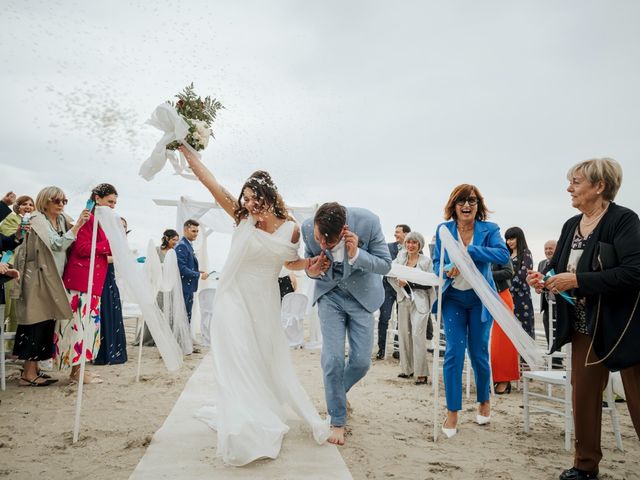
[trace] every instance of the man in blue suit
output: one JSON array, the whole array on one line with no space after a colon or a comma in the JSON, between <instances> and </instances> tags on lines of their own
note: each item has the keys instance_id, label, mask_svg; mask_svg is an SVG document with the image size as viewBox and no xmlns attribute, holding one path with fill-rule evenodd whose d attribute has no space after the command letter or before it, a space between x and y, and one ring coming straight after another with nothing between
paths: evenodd
<instances>
[{"instance_id":1,"label":"man in blue suit","mask_svg":"<svg viewBox=\"0 0 640 480\"><path fill-rule=\"evenodd\" d=\"M364 376L370 367L374 325L373 312L380 307L384 299L384 290L381 277L391 269L391 259L378 217L368 210L360 208L345 208L336 202L322 204L317 211L313 220L309 219L302 224L302 233L305 246L305 257L311 258L307 271L308 276L315 279L313 303L317 302L323 341L321 361L324 377L325 395L329 414L331 418L332 433L328 442L343 446L347 411L346 393ZM348 359L345 363L345 339L347 335L350 345Z\"/></svg>"},{"instance_id":2,"label":"man in blue suit","mask_svg":"<svg viewBox=\"0 0 640 480\"><path fill-rule=\"evenodd\" d=\"M208 277L208 273L199 271L198 261L195 255L194 249L192 244L196 239L199 233L199 223L195 220L189 219L184 223L183 236L175 248L176 256L181 278L183 294L189 322L191 321L194 294L198 288L198 282L201 277L205 281Z\"/></svg>"}]
</instances>

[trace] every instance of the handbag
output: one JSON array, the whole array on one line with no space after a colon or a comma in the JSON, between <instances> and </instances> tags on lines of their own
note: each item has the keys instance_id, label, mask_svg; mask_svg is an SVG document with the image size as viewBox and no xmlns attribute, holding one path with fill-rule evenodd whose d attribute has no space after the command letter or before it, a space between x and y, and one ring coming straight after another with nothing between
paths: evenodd
<instances>
[{"instance_id":1,"label":"handbag","mask_svg":"<svg viewBox=\"0 0 640 480\"><path fill-rule=\"evenodd\" d=\"M617 267L620 264L613 244L599 241L596 247L592 262L592 271L601 271Z\"/></svg>"}]
</instances>

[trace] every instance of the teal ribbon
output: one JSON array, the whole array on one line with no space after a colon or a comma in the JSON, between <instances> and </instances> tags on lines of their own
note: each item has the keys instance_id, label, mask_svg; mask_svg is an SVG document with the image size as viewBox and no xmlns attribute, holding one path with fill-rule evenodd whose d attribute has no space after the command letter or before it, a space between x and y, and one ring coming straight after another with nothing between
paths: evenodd
<instances>
[{"instance_id":1,"label":"teal ribbon","mask_svg":"<svg viewBox=\"0 0 640 480\"><path fill-rule=\"evenodd\" d=\"M563 298L570 304L575 306L575 302L572 297L571 297L565 292L559 292L558 295L559 295ZM554 269L552 269L546 273L543 279L545 281L555 275L556 275Z\"/></svg>"}]
</instances>

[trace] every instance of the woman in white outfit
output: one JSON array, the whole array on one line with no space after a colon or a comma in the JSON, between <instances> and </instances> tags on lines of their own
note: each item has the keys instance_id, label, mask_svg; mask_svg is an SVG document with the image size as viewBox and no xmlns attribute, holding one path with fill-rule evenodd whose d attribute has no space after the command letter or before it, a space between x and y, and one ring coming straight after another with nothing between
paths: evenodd
<instances>
[{"instance_id":1,"label":"woman in white outfit","mask_svg":"<svg viewBox=\"0 0 640 480\"><path fill-rule=\"evenodd\" d=\"M397 377L408 378L415 376L415 385L427 384L429 372L427 354L426 332L431 306L435 298L433 288L396 279L391 279L390 282L397 292L398 314L398 326L400 349L400 360L401 372ZM421 252L425 244L424 238L419 232L408 232L404 241L404 249L400 251L394 262L428 272L432 272L432 260Z\"/></svg>"},{"instance_id":2,"label":"woman in white outfit","mask_svg":"<svg viewBox=\"0 0 640 480\"><path fill-rule=\"evenodd\" d=\"M196 415L217 430L217 451L227 465L240 466L261 458L277 458L284 434L289 430L287 420L292 417L291 413L307 422L317 443L323 444L329 435L329 423L321 418L296 376L284 332L280 323L280 301L278 277L283 265L292 270L302 270L309 261L298 257L299 227L288 216L285 205L268 173L263 171L255 172L245 183L237 201L228 193L195 155L182 146L182 151L194 173L209 190L222 208L234 218L237 226L232 237L231 248L219 282L211 325L211 350L213 355L215 378L215 405L202 408Z\"/></svg>"}]
</instances>

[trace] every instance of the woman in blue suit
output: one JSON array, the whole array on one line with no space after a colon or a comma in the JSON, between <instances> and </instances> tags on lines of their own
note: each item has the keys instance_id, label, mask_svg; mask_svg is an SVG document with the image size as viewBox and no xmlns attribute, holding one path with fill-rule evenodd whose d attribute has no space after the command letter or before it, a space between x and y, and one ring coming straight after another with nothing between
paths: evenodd
<instances>
[{"instance_id":1,"label":"woman in blue suit","mask_svg":"<svg viewBox=\"0 0 640 480\"><path fill-rule=\"evenodd\" d=\"M449 438L457 433L458 411L462 409L462 372L467 347L475 375L479 406L476 420L480 425L490 423L490 369L488 344L492 318L470 285L455 266L450 266L450 261L445 251L445 279L442 296L442 315L446 338L446 344L444 362L444 379L447 407L447 417L441 431ZM454 188L445 207L445 220L450 220L440 225L449 230L454 238L462 242L471 258L488 283L495 289L490 264L506 264L509 260L509 252L501 236L498 225L486 221L489 211L480 192L474 185L463 184ZM440 270L440 257L441 241L438 226L434 251L434 270L437 274Z\"/></svg>"}]
</instances>

